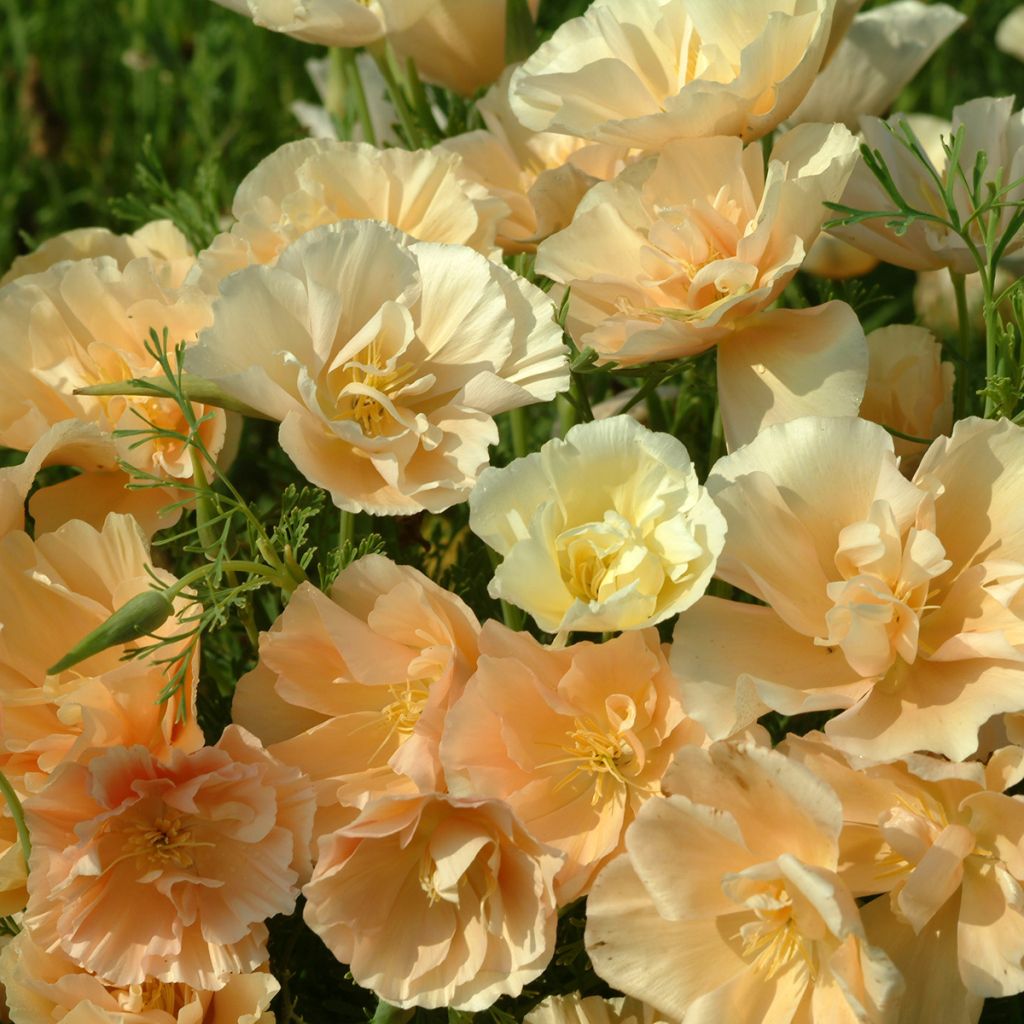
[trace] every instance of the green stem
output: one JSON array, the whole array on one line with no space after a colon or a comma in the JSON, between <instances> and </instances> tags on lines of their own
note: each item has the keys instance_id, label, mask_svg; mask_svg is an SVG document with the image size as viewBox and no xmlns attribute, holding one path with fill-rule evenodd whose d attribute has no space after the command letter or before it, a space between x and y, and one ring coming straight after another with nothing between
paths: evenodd
<instances>
[{"instance_id":1,"label":"green stem","mask_svg":"<svg viewBox=\"0 0 1024 1024\"><path fill-rule=\"evenodd\" d=\"M347 543L350 546L354 544L355 528L356 521L355 514L349 511L341 510L339 516L339 550L343 549Z\"/></svg>"},{"instance_id":2,"label":"green stem","mask_svg":"<svg viewBox=\"0 0 1024 1024\"><path fill-rule=\"evenodd\" d=\"M509 417L511 432L513 453L516 458L522 458L528 454L528 447L526 425L525 410L521 407L510 410Z\"/></svg>"},{"instance_id":3,"label":"green stem","mask_svg":"<svg viewBox=\"0 0 1024 1024\"><path fill-rule=\"evenodd\" d=\"M31 842L20 800L5 775L0 770L0 791L6 801L15 825L24 858L27 866L31 851Z\"/></svg>"},{"instance_id":4,"label":"green stem","mask_svg":"<svg viewBox=\"0 0 1024 1024\"><path fill-rule=\"evenodd\" d=\"M1000 373L998 342L1002 335L1002 323L994 296L986 295L984 302L984 307L986 338L986 383ZM995 404L991 389L986 387L984 410L984 418L992 418L995 411Z\"/></svg>"},{"instance_id":5,"label":"green stem","mask_svg":"<svg viewBox=\"0 0 1024 1024\"><path fill-rule=\"evenodd\" d=\"M361 74L358 65L355 52L350 50L340 51L347 54L346 64L346 83L351 90L359 123L362 129L363 141L373 146L377 146L377 140L372 118Z\"/></svg>"},{"instance_id":6,"label":"green stem","mask_svg":"<svg viewBox=\"0 0 1024 1024\"><path fill-rule=\"evenodd\" d=\"M720 407L716 400L709 442L709 460L708 464L709 472L725 451L724 436Z\"/></svg>"},{"instance_id":7,"label":"green stem","mask_svg":"<svg viewBox=\"0 0 1024 1024\"><path fill-rule=\"evenodd\" d=\"M421 148L423 144L420 127L414 112L396 75L387 51L381 53L374 51L373 56L387 87L388 93L411 148Z\"/></svg>"},{"instance_id":8,"label":"green stem","mask_svg":"<svg viewBox=\"0 0 1024 1024\"><path fill-rule=\"evenodd\" d=\"M959 344L960 364L957 368L955 398L955 420L963 419L968 413L970 402L971 353L973 346L973 335L967 300L965 275L950 270L950 276L956 300L959 331Z\"/></svg>"},{"instance_id":9,"label":"green stem","mask_svg":"<svg viewBox=\"0 0 1024 1024\"><path fill-rule=\"evenodd\" d=\"M262 576L290 595L298 584L290 575L253 561L243 560L225 560L218 563L198 567L179 579L164 592L167 599L172 600L185 589L209 574L215 566L226 573L237 572Z\"/></svg>"}]
</instances>

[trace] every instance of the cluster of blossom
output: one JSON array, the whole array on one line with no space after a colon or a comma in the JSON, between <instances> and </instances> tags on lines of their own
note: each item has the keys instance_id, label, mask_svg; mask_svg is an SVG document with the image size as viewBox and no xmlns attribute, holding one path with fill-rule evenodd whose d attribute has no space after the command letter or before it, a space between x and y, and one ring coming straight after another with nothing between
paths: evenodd
<instances>
[{"instance_id":1,"label":"cluster of blossom","mask_svg":"<svg viewBox=\"0 0 1024 1024\"><path fill-rule=\"evenodd\" d=\"M976 1022L985 999L1024 991L1024 800L1009 793L1024 775L1024 429L1007 418L954 417L954 372L926 327L891 324L867 334L846 302L785 309L777 301L806 261L882 260L920 271L972 272L974 244L922 222L898 233L885 217L845 224L819 243L830 202L869 211L892 208L848 125L881 154L897 188L932 210L971 199L953 187L955 158L1007 191L991 232L1012 227L1024 200L1024 119L1009 98L981 98L953 111L963 146L931 148L932 173L877 117L963 19L945 4L901 0L860 14L854 0L597 0L514 69L491 51L504 0L220 0L276 30L337 47L391 45L431 80L465 93L495 81L478 105L485 127L416 151L324 138L292 142L270 155L238 186L230 225L199 253L166 221L123 237L98 228L64 234L15 262L0 285L0 443L27 455L0 475L0 765L8 808L0 820L0 913L18 921L0 953L0 977L14 1023L268 1024L279 984L269 971L267 920L296 910L359 984L393 1006L479 1011L523 991L553 960L559 911L586 896L586 948L596 972L622 999L550 998L527 1015L528 1023ZM418 570L376 553L352 561L325 591L299 582L234 692L231 723L211 746L195 723L199 660L183 637L199 593L152 565L151 538L186 509L202 469L193 442L226 467L238 447L240 409L279 423L279 443L300 474L344 512L395 517L468 505L470 529L496 553L491 595L533 617L535 633L487 620ZM623 413L580 422L501 469L489 465L499 414L557 400L574 380L562 323L577 350L622 368L690 358L715 347L724 454L702 485L682 442ZM173 597L156 627L161 653L125 659L152 627L64 668L67 649L155 584ZM159 374L151 333L167 330L209 403L192 411L136 388L81 394ZM772 742L758 718L832 712L822 729ZM74 467L63 483L34 487L39 469ZM511 269L524 252L551 289ZM166 701L168 657L184 683ZM656 628L678 615L669 644ZM161 486L126 488L133 473ZM1021 229L999 255L1024 247Z\"/></svg>"}]
</instances>

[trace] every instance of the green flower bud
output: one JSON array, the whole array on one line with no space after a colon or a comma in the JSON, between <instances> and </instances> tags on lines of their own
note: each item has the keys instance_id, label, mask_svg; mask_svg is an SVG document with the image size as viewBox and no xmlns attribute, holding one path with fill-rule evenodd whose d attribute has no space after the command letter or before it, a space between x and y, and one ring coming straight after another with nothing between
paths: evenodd
<instances>
[{"instance_id":1,"label":"green flower bud","mask_svg":"<svg viewBox=\"0 0 1024 1024\"><path fill-rule=\"evenodd\" d=\"M174 612L173 604L164 591L148 590L133 598L112 614L105 622L75 645L70 652L47 670L50 675L57 674L106 649L133 641L158 629Z\"/></svg>"}]
</instances>

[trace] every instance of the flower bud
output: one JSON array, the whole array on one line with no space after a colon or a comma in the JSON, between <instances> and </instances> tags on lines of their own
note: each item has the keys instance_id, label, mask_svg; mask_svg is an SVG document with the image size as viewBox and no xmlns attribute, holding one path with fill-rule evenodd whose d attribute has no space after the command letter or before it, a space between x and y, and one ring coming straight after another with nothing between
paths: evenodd
<instances>
[{"instance_id":1,"label":"flower bud","mask_svg":"<svg viewBox=\"0 0 1024 1024\"><path fill-rule=\"evenodd\" d=\"M111 647L129 642L151 633L160 627L174 612L173 603L164 591L148 590L131 599L114 613L101 625L76 644L69 653L48 669L48 674L55 675Z\"/></svg>"}]
</instances>

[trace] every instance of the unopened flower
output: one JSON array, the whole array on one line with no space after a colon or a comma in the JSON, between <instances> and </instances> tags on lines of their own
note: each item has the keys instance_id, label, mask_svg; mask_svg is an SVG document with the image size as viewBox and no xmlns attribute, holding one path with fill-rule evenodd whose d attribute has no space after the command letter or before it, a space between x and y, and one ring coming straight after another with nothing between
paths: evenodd
<instances>
[{"instance_id":1,"label":"unopened flower","mask_svg":"<svg viewBox=\"0 0 1024 1024\"><path fill-rule=\"evenodd\" d=\"M705 590L724 542L724 521L697 477L684 446L672 436L647 430L629 416L618 416L575 426L567 434L505 468L485 470L470 498L471 529L503 557L488 592L526 610L548 632L638 629L653 625L691 605Z\"/></svg>"},{"instance_id":2,"label":"unopened flower","mask_svg":"<svg viewBox=\"0 0 1024 1024\"><path fill-rule=\"evenodd\" d=\"M714 744L708 751L684 747L663 782L670 795L645 803L626 835L626 850L599 874L588 901L585 942L596 972L611 985L677 1020L736 1021L759 1019L779 1022L813 1019L823 1021L854 1020L877 1023L894 1021L903 982L888 956L867 941L854 898L837 875L842 808L835 794L805 769L775 751L747 745Z\"/></svg>"},{"instance_id":3,"label":"unopened flower","mask_svg":"<svg viewBox=\"0 0 1024 1024\"><path fill-rule=\"evenodd\" d=\"M707 597L679 620L671 661L682 682L685 707L714 736L727 735L769 707L787 714L831 708L846 709L824 727L833 744L851 753L883 760L926 749L960 761L975 751L980 727L993 715L1024 710L1020 665L1024 658L1024 617L1020 597L1024 571L1024 511L1017 468L1024 457L1024 429L1008 421L963 420L929 448L911 482L901 474L888 433L864 420L807 418L767 429L756 440L716 464L707 485L729 523L728 539L716 573L766 604L762 607Z\"/></svg>"},{"instance_id":4,"label":"unopened flower","mask_svg":"<svg viewBox=\"0 0 1024 1024\"><path fill-rule=\"evenodd\" d=\"M185 358L188 371L214 381L227 393L281 422L280 444L306 478L329 491L339 508L389 515L442 510L466 498L488 458L488 446L498 441L495 413L549 399L569 387L567 357L549 297L528 282L466 247L416 242L377 222L352 221L311 231L287 248L274 267L250 267L226 279L215 307L215 321Z\"/></svg>"},{"instance_id":5,"label":"unopened flower","mask_svg":"<svg viewBox=\"0 0 1024 1024\"><path fill-rule=\"evenodd\" d=\"M385 0L214 0L223 6L249 17L259 26L317 45L341 47L360 47L382 39L388 29L385 20ZM403 0L404 4L419 11L425 0Z\"/></svg>"},{"instance_id":6,"label":"unopened flower","mask_svg":"<svg viewBox=\"0 0 1024 1024\"><path fill-rule=\"evenodd\" d=\"M1024 62L1024 5L1013 8L999 24L995 38L996 48Z\"/></svg>"},{"instance_id":7,"label":"unopened flower","mask_svg":"<svg viewBox=\"0 0 1024 1024\"><path fill-rule=\"evenodd\" d=\"M704 731L685 715L676 694L678 683L671 672L655 630L628 632L603 644L577 643L565 649L544 648L527 633L515 633L492 621L481 634L481 660L465 691L448 715L440 750L449 791L458 796L502 797L534 836L562 851L567 858L555 882L560 906L586 893L599 868L622 849L623 832L646 801L661 794L660 782L676 749L686 743L702 743Z\"/></svg>"},{"instance_id":8,"label":"unopened flower","mask_svg":"<svg viewBox=\"0 0 1024 1024\"><path fill-rule=\"evenodd\" d=\"M371 803L354 823L320 840L318 861L312 879L303 889L307 902L303 917L342 963L347 963L356 982L395 1006L449 1007L470 1012L485 1009L501 995L516 995L543 971L554 953L556 918L553 879L562 858L527 832L502 800L459 800L442 794L384 798Z\"/></svg>"},{"instance_id":9,"label":"unopened flower","mask_svg":"<svg viewBox=\"0 0 1024 1024\"><path fill-rule=\"evenodd\" d=\"M536 131L555 131L595 140L656 150L673 139L734 135L750 141L767 134L794 111L810 88L824 58L835 0L780 0L744 6L742 15L724 17L718 0L596 0L582 16L567 22L520 67L512 81L512 105L522 123Z\"/></svg>"},{"instance_id":10,"label":"unopened flower","mask_svg":"<svg viewBox=\"0 0 1024 1024\"><path fill-rule=\"evenodd\" d=\"M347 220L370 219L389 223L419 240L464 245L491 256L496 253L495 234L508 209L504 202L464 175L460 157L443 149L410 151L399 148L379 149L368 144L327 139L307 139L282 145L258 164L238 186L231 209L236 222L200 253L193 281L215 295L219 284L228 274L253 264L273 264L288 245L315 228Z\"/></svg>"},{"instance_id":11,"label":"unopened flower","mask_svg":"<svg viewBox=\"0 0 1024 1024\"><path fill-rule=\"evenodd\" d=\"M340 573L327 596L309 584L300 585L272 629L260 637L260 664L239 681L233 704L233 719L256 734L279 760L302 769L316 783L319 806L315 835L325 833L355 817L358 809L374 796L400 788L430 791L444 787L437 751L446 714L476 666L479 624L467 605L413 569L374 554L355 561Z\"/></svg>"},{"instance_id":12,"label":"unopened flower","mask_svg":"<svg viewBox=\"0 0 1024 1024\"><path fill-rule=\"evenodd\" d=\"M187 753L175 750L167 761L157 761L145 747L113 747L87 764L67 763L24 806L33 841L25 926L44 950L61 949L73 962L117 987L141 986L149 979L209 990L223 989L230 974L256 970L267 959L265 918L292 911L300 884L309 870L313 803L311 787L300 773L277 762L245 731L231 724L216 745Z\"/></svg>"},{"instance_id":13,"label":"unopened flower","mask_svg":"<svg viewBox=\"0 0 1024 1024\"><path fill-rule=\"evenodd\" d=\"M274 977L265 971L226 975L224 986L216 991L198 989L185 984L148 978L141 983L121 986L111 984L75 964L61 950L43 951L28 931L21 931L0 955L0 984L5 984L9 1008L18 1024L56 1024L61 1021L87 1021L91 1024L200 1024L274 1024L269 1005L280 986Z\"/></svg>"}]
</instances>

